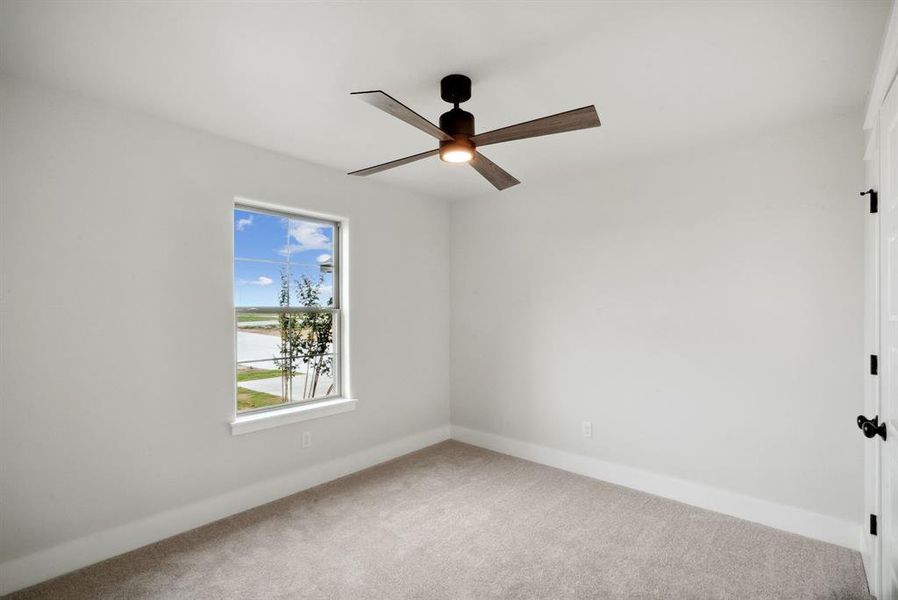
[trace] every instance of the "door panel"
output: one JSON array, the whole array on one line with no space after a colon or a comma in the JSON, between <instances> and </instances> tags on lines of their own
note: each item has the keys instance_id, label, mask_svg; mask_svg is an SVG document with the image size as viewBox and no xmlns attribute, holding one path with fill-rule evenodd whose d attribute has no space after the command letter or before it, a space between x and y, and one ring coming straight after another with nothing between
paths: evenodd
<instances>
[{"instance_id":1,"label":"door panel","mask_svg":"<svg viewBox=\"0 0 898 600\"><path fill-rule=\"evenodd\" d=\"M865 244L865 284L864 295L865 301L864 346L869 354L879 355L880 273L880 247L878 214L868 213L866 219ZM880 448L878 444L864 442L864 515L880 514ZM864 523L861 549L870 593L880 598L880 566L881 562L880 537L871 534L868 525ZM874 127L868 140L866 156L866 187L879 189L879 146L878 127ZM880 402L879 377L869 374L865 377L863 414L868 416L880 414ZM858 209L868 212L866 199Z\"/></svg>"}]
</instances>

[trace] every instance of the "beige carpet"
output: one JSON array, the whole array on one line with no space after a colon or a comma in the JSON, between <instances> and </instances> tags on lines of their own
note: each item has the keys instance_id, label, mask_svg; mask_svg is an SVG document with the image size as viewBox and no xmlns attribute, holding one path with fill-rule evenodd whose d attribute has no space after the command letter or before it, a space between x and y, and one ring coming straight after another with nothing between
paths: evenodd
<instances>
[{"instance_id":1,"label":"beige carpet","mask_svg":"<svg viewBox=\"0 0 898 600\"><path fill-rule=\"evenodd\" d=\"M15 594L15 598L217 599L296 598L345 599L628 598L840 599L868 597L861 559L856 552L624 488L454 442L446 442L362 472L157 543Z\"/></svg>"}]
</instances>

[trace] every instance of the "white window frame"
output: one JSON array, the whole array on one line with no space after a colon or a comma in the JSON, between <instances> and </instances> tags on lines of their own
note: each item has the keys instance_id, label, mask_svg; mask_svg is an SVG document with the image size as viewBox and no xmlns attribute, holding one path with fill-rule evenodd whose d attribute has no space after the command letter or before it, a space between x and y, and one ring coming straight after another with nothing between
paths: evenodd
<instances>
[{"instance_id":1,"label":"white window frame","mask_svg":"<svg viewBox=\"0 0 898 600\"><path fill-rule=\"evenodd\" d=\"M235 337L234 376L234 392L233 405L235 417L231 424L232 434L239 434L289 423L341 413L355 409L356 401L347 397L347 385L345 351L346 346L344 284L345 263L343 259L344 237L344 221L338 218L319 215L238 199L232 207L231 216L238 210L325 225L333 228L332 250L333 274L333 305L320 307L234 306L234 333ZM237 384L236 371L240 363L236 354L237 314L254 313L270 314L321 312L331 313L333 332L333 369L334 393L327 396L304 400L285 402L277 405L237 412ZM237 263L236 248L232 248L231 268Z\"/></svg>"}]
</instances>

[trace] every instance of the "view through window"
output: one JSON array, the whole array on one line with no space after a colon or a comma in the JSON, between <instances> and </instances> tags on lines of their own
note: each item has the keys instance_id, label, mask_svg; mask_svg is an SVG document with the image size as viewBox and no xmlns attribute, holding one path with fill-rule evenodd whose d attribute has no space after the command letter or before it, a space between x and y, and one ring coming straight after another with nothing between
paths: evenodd
<instances>
[{"instance_id":1,"label":"view through window","mask_svg":"<svg viewBox=\"0 0 898 600\"><path fill-rule=\"evenodd\" d=\"M237 353L236 376L238 413L339 396L339 328L341 320L339 301L339 223L239 206L234 209L234 293Z\"/></svg>"}]
</instances>

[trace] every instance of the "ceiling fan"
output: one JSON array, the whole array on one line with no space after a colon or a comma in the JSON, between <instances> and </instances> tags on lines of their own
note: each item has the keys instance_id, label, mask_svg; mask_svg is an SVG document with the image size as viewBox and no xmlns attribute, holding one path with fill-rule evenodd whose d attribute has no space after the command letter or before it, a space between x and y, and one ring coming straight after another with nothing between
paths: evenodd
<instances>
[{"instance_id":1,"label":"ceiling fan","mask_svg":"<svg viewBox=\"0 0 898 600\"><path fill-rule=\"evenodd\" d=\"M351 94L401 120L429 134L439 140L439 148L348 173L357 176L366 176L439 154L442 161L450 163L468 163L500 191L521 182L481 154L478 149L486 145L600 126L600 122L594 105L584 107L478 134L474 131L474 115L459 108L459 104L471 98L471 79L465 75L453 74L441 79L441 98L445 101L454 104L454 108L440 115L439 127L381 90L355 92Z\"/></svg>"}]
</instances>

